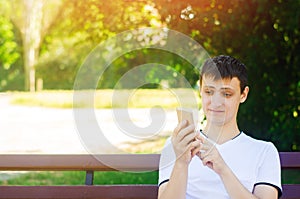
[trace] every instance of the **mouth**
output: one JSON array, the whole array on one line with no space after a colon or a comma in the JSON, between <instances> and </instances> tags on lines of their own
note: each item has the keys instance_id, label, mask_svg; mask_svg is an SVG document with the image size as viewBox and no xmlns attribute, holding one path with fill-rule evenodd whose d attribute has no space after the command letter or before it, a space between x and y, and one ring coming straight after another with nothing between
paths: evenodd
<instances>
[{"instance_id":1,"label":"mouth","mask_svg":"<svg viewBox=\"0 0 300 199\"><path fill-rule=\"evenodd\" d=\"M209 112L216 113L224 113L226 111L221 110L209 109L208 110Z\"/></svg>"}]
</instances>

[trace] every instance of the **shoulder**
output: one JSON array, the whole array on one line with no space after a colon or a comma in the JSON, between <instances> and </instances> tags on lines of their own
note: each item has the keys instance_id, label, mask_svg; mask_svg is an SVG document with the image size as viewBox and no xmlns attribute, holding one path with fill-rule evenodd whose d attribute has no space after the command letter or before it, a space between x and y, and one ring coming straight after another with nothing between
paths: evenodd
<instances>
[{"instance_id":1,"label":"shoulder","mask_svg":"<svg viewBox=\"0 0 300 199\"><path fill-rule=\"evenodd\" d=\"M277 151L276 147L275 146L272 142L259 139L254 138L244 133L243 134L241 140L242 143L247 145L251 146L252 149L257 148L255 149L264 150L273 150Z\"/></svg>"},{"instance_id":2,"label":"shoulder","mask_svg":"<svg viewBox=\"0 0 300 199\"><path fill-rule=\"evenodd\" d=\"M251 152L248 153L253 154L253 156L261 160L261 161L272 158L273 159L277 162L279 158L279 154L277 149L273 143L269 141L259 140L261 139L256 139L252 137L245 134L243 134L243 138L241 140L242 143L244 144L245 148L251 149Z\"/></svg>"}]
</instances>

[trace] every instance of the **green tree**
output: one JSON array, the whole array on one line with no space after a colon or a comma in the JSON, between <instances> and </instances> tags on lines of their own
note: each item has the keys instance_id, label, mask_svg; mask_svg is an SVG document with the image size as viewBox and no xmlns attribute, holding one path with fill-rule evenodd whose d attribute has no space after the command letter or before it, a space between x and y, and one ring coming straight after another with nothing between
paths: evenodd
<instances>
[{"instance_id":1,"label":"green tree","mask_svg":"<svg viewBox=\"0 0 300 199\"><path fill-rule=\"evenodd\" d=\"M239 122L242 128L251 133L256 137L271 140L278 146L280 150L300 150L300 137L298 134L300 127L299 119L300 105L300 84L299 79L300 75L298 70L299 60L300 44L299 46L300 13L299 9L300 1L284 1L278 0L264 1L254 0L232 1L223 0L213 1L198 1L194 0L184 1L156 1L157 7L170 28L183 32L191 36L204 46L209 53L213 56L219 54L228 54L239 58L248 66L250 79L250 96L245 105L242 105L239 117Z\"/></svg>"},{"instance_id":2,"label":"green tree","mask_svg":"<svg viewBox=\"0 0 300 199\"><path fill-rule=\"evenodd\" d=\"M10 82L14 81L16 77L20 74L20 71L14 67L14 65L20 57L20 53L17 44L15 37L13 24L6 18L4 16L0 16L0 91L4 90L5 88L9 87L10 83Z\"/></svg>"},{"instance_id":3,"label":"green tree","mask_svg":"<svg viewBox=\"0 0 300 199\"><path fill-rule=\"evenodd\" d=\"M25 90L35 91L35 65L39 57L39 51L43 37L47 31L48 28L58 12L59 12L59 8L60 0L54 0L50 1L42 0L10 0L2 2L5 6L5 11L2 7L2 12L11 19L11 20L18 29L21 35L22 40L23 54L23 59L25 75Z\"/></svg>"},{"instance_id":4,"label":"green tree","mask_svg":"<svg viewBox=\"0 0 300 199\"><path fill-rule=\"evenodd\" d=\"M104 41L108 38L117 34L123 31L143 27L156 26L160 25L159 15L151 2L133 1L128 2L122 0L108 1L80 0L78 1L63 1L64 12L60 13L45 39L41 51L41 58L37 67L37 76L44 80L44 88L73 88L73 85L76 73L84 59L98 44ZM112 82L117 82L118 78L123 72L125 66L127 70L137 65L129 65L128 60L130 56L125 56L117 61L120 63L114 69L109 79L109 83L101 86L106 88L113 86ZM59 76L48 74L60 74Z\"/></svg>"}]
</instances>

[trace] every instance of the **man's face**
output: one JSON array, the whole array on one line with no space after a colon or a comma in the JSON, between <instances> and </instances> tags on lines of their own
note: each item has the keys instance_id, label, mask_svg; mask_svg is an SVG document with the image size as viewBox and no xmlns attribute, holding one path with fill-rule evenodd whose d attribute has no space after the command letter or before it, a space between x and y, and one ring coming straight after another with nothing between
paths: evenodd
<instances>
[{"instance_id":1,"label":"man's face","mask_svg":"<svg viewBox=\"0 0 300 199\"><path fill-rule=\"evenodd\" d=\"M240 89L240 82L237 77L232 78L215 80L209 76L204 76L202 80L202 84L200 89L200 93L202 98L202 107L206 116L208 123L218 125L224 125L230 123L236 123L236 119L239 106L239 104L245 101L247 97L248 91L248 87L244 90L242 95Z\"/></svg>"}]
</instances>

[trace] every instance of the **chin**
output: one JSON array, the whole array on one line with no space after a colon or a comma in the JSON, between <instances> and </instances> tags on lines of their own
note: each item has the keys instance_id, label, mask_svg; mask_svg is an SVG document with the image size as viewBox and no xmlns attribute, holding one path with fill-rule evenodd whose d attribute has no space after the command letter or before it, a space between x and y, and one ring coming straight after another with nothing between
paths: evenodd
<instances>
[{"instance_id":1,"label":"chin","mask_svg":"<svg viewBox=\"0 0 300 199\"><path fill-rule=\"evenodd\" d=\"M216 126L224 126L225 125L225 121L214 121L210 123L213 125Z\"/></svg>"},{"instance_id":2,"label":"chin","mask_svg":"<svg viewBox=\"0 0 300 199\"><path fill-rule=\"evenodd\" d=\"M211 117L213 118L208 119L210 118L207 118L208 123L213 124L211 125L221 126L225 124L226 122L225 118L223 117L215 118L217 117Z\"/></svg>"}]
</instances>

